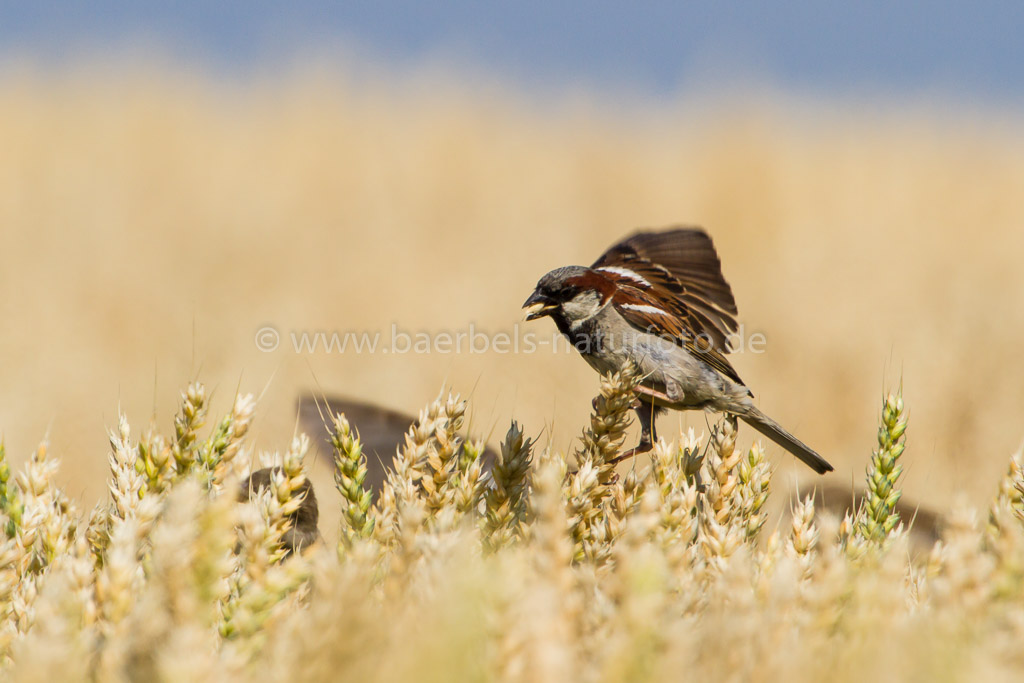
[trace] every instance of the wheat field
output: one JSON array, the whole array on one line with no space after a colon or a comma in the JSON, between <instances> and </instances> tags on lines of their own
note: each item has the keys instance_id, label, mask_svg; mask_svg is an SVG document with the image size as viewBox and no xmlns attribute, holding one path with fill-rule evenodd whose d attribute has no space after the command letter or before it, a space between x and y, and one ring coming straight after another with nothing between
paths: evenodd
<instances>
[{"instance_id":1,"label":"wheat field","mask_svg":"<svg viewBox=\"0 0 1024 683\"><path fill-rule=\"evenodd\" d=\"M239 86L168 69L109 72L85 67L67 74L9 69L0 81L0 124L6 148L0 158L0 310L6 331L0 337L0 428L14 463L28 456L43 437L66 463L64 483L76 498L89 503L104 495L103 435L121 409L132 415L171 415L181 386L200 378L225 408L239 386L259 394L257 444L281 444L295 430L295 398L304 391L339 393L413 413L445 384L473 398L473 427L496 443L511 416L532 427L558 450L566 450L587 413L597 378L579 358L559 353L297 353L288 348L291 331L459 332L469 329L553 335L547 320L524 326L520 306L541 274L558 265L590 262L609 244L637 227L689 223L705 226L715 239L747 332L765 335L765 352L739 354L733 363L769 413L838 465L836 481L858 480L875 435L870 426L878 393L902 380L914 413L915 442L907 456L907 495L940 509L958 491L980 503L1024 435L1024 393L1014 359L1024 335L1024 123L1007 113L932 103L810 102L779 96L681 98L673 103L613 105L595 96L540 103L499 86L434 75L376 84L321 70ZM265 324L280 330L283 345L273 354L256 349L255 334ZM788 456L772 448L769 455L791 481L807 481ZM707 430L704 415L685 415L681 423ZM675 431L676 417L662 419L662 428Z\"/></svg>"},{"instance_id":2,"label":"wheat field","mask_svg":"<svg viewBox=\"0 0 1024 683\"><path fill-rule=\"evenodd\" d=\"M738 353L733 364L758 396L759 406L836 464L831 483L860 487L878 441L878 397L901 386L910 421L899 484L907 500L937 510L988 510L998 493L1002 529L1020 501L1006 463L1024 439L1024 388L1015 358L1024 337L1024 124L1016 112L948 101L810 100L779 94L698 95L628 104L591 93L547 101L483 79L434 74L372 82L338 68L310 69L240 84L184 71L144 66L115 72L88 66L62 73L9 67L0 78L0 320L0 432L12 473L27 467L23 489L61 501L59 521L70 524L66 506L114 505L93 527L113 534L117 520L195 507L204 490L223 493L224 481L177 479L144 513L118 497L117 467L140 461L139 434L176 433L184 386L203 381L211 417L238 412L238 394L254 393L239 459L248 468L295 440L297 397L337 393L414 414L448 388L470 399L460 442L499 448L513 419L536 444L534 461L547 463L547 527L518 519L501 523L511 538L574 564L573 584L584 592L601 586L644 496L639 485L630 504L601 498L585 525L622 522L596 540L572 536L571 555L547 534L587 480L557 464L578 450L600 379L578 357L544 347L533 353L296 351L291 334L356 332L449 335L469 332L554 337L548 321L523 324L520 306L541 274L559 265L589 263L606 247L635 228L698 223L712 234L739 306L744 332L765 336L764 353ZM860 561L882 568L849 590L873 591L906 570L897 530L880 541L854 520L822 521L824 568L799 563L814 514L797 507L792 535L778 515L817 481L789 456L770 444L755 464L773 471L771 497L745 542L732 575L727 561L689 587L729 592L727 578L758 577L787 548L785 577L843 570L816 586L839 591ZM230 640L241 627L245 646L217 665L244 672L269 614L244 601L246 562L275 563L282 514L264 501L265 533L249 518L249 560L210 571L235 582L221 612L201 617ZM889 600L924 605L922 577L936 576L954 622L977 571L967 560L981 526L965 512L950 522L955 561L916 559L905 586L863 603L868 612ZM376 542L371 559L332 567L287 562L252 598L299 606L316 572L370 572L383 556L399 572L402 526L423 522L388 518L395 535ZM333 488L331 448L314 443L291 484L308 475L319 494L325 544L342 548L352 522ZM83 571L75 534L22 538L14 525L20 576ZM445 535L469 503L427 502L426 544L442 544L434 570L441 572L481 539ZM701 413L661 418L667 439L720 439L721 423ZM110 607L110 591L97 599L100 625L130 624L146 601ZM483 577L535 561L518 551L514 559L470 565L472 590L491 590ZM722 555L713 527L691 528L690 563ZM733 621L704 603L683 610L704 615L700 644ZM477 643L458 609L438 612L439 631ZM402 481L420 486L434 465L408 455ZM35 617L24 617L0 644L33 652L47 640L17 645ZM120 547L144 567L164 539L135 546L124 536ZM134 429L111 453L107 435L123 414ZM619 474L657 479L657 456ZM725 539L752 519L747 506L726 525ZM652 532L641 514L631 542L639 549ZM1010 583L1020 578L1005 554L993 561ZM680 560L660 545L647 569ZM710 500L695 499L689 509L698 527ZM765 603L744 604L753 623L764 617ZM280 346L263 351L267 326L279 334ZM422 614L414 610L395 617L407 630ZM486 507L484 487L465 498ZM113 545L92 547L100 565ZM873 548L861 561L854 537ZM754 436L741 427L744 458ZM209 500L211 520L228 503ZM778 598L784 609L822 617ZM9 605L31 604L23 589ZM727 670L751 674L745 659ZM849 657L881 646L871 639ZM435 441L420 456L445 450Z\"/></svg>"},{"instance_id":3,"label":"wheat field","mask_svg":"<svg viewBox=\"0 0 1024 683\"><path fill-rule=\"evenodd\" d=\"M1020 452L1011 458L984 517L960 503L945 515L942 538L921 556L910 554L908 522L897 513L908 423L906 406L899 391L884 397L862 505L842 518L817 512L812 495L794 504L789 525L771 528L767 506L775 473L759 444L740 445L734 417L715 424L707 441L690 430L655 446L649 464L618 473L614 460L623 452L637 377L629 366L602 378L591 418L570 458L537 445L512 421L492 468L484 469L484 442L467 434L467 402L452 393L430 402L410 428L377 497L367 487L367 460L356 429L341 413L328 416L335 487L319 500L340 510L337 541L322 539L307 471L311 440L298 434L284 452L260 454L256 472L247 453L255 400L243 393L207 433L208 393L196 382L183 391L172 432L134 431L126 415L109 432L109 500L85 516L55 483L59 464L43 446L15 473L0 446L0 507L5 529L0 549L0 667L12 680L117 681L265 680L484 681L837 680L1016 680L1022 666L1019 641L1024 631L1024 469Z\"/></svg>"}]
</instances>

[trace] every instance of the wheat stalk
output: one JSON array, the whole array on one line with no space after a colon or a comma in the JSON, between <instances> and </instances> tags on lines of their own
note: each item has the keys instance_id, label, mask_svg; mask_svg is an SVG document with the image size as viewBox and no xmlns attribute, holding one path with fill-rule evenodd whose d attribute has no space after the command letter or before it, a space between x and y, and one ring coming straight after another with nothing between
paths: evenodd
<instances>
[{"instance_id":1,"label":"wheat stalk","mask_svg":"<svg viewBox=\"0 0 1024 683\"><path fill-rule=\"evenodd\" d=\"M521 535L521 526L526 518L528 477L532 460L533 441L526 437L519 424L513 421L501 445L500 452L491 474L492 483L485 495L484 539L489 550L494 551L506 546Z\"/></svg>"},{"instance_id":2,"label":"wheat stalk","mask_svg":"<svg viewBox=\"0 0 1024 683\"><path fill-rule=\"evenodd\" d=\"M894 509L902 494L897 484L903 468L898 462L905 448L905 433L907 425L902 397L902 389L894 394L890 393L883 402L882 421L878 434L878 447L873 453L870 466L867 471L868 494L859 513L856 526L858 534L864 539L877 543L882 542L899 523L899 515Z\"/></svg>"},{"instance_id":3,"label":"wheat stalk","mask_svg":"<svg viewBox=\"0 0 1024 683\"><path fill-rule=\"evenodd\" d=\"M349 547L355 539L371 537L376 521L370 514L372 495L365 485L365 481L367 473L366 460L358 434L352 428L344 415L339 413L332 416L331 439L334 454L335 476L335 485L341 495L342 511L341 542Z\"/></svg>"}]
</instances>

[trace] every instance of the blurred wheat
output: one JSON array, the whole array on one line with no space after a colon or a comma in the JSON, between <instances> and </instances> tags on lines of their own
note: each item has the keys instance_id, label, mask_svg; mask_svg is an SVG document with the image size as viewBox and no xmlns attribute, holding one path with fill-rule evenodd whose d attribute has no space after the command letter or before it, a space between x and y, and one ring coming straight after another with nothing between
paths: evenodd
<instances>
[{"instance_id":1,"label":"blurred wheat","mask_svg":"<svg viewBox=\"0 0 1024 683\"><path fill-rule=\"evenodd\" d=\"M172 438L149 431L136 438L123 415L110 435L109 501L84 516L54 483L58 466L43 445L14 475L0 446L0 670L14 680L396 680L595 681L678 680L680 673L703 680L1010 680L1024 668L1019 643L1024 634L1024 487L1020 454L1014 456L990 506L987 524L962 505L949 514L943 540L917 561L909 558L905 525L893 517L906 427L902 394L889 394L883 402L878 446L866 473L870 495L846 521L817 516L811 496L796 506L791 528L766 531L762 505L770 493L771 473L757 444L742 449L731 418L715 425L708 445L690 429L677 443L658 441L649 465L637 461L625 476L611 476L604 464L620 453L634 376L627 371L602 378L600 395L573 462L536 444L513 422L493 470L481 470L481 447L465 430L466 401L444 394L423 409L397 454L379 501L370 501L356 428L342 415L331 415L338 495L323 497L321 505L342 507L340 540L317 542L288 554L296 511L311 500L305 470L309 440L299 434L283 454L259 453L268 484L236 497L254 455L246 441L254 401L239 395L231 412L202 439L205 389L196 383L184 391Z\"/></svg>"},{"instance_id":2,"label":"blurred wheat","mask_svg":"<svg viewBox=\"0 0 1024 683\"><path fill-rule=\"evenodd\" d=\"M1024 396L1012 372L1024 331L1024 202L1024 126L1015 112L969 109L962 103L865 100L801 102L782 93L772 96L686 96L674 102L610 106L601 95L539 103L500 85L480 91L457 75L372 82L348 77L342 66L240 84L143 65L115 73L87 66L63 73L7 65L0 72L0 321L1 428L17 466L44 432L66 464L57 475L77 503L89 508L105 491L101 458L78 438L115 421L110 405L140 416L172 414L177 388L201 372L211 388L207 406L222 411L240 377L265 391L255 439L283 444L294 430L293 400L309 388L339 389L408 412L444 382L473 388L474 419L496 448L508 414L535 425L551 421L543 442L565 452L587 417L591 371L576 358L544 349L534 354L295 353L287 349L291 330L457 330L510 331L537 277L554 266L589 261L634 227L694 221L707 227L717 243L747 331L766 334L766 354L739 354L733 362L769 412L834 462L844 483L859 474L874 437L863 432L885 380L905 376L922 448L904 457L907 496L939 508L959 490L978 508L1004 465L996 454L1014 450L1023 434ZM281 330L282 346L271 354L257 350L252 337L266 323ZM800 472L770 447L764 456L780 466L775 485L789 487ZM156 487L168 462L153 462L144 476ZM322 489L331 483L327 468L309 473ZM683 427L705 428L702 416L683 416Z\"/></svg>"}]
</instances>

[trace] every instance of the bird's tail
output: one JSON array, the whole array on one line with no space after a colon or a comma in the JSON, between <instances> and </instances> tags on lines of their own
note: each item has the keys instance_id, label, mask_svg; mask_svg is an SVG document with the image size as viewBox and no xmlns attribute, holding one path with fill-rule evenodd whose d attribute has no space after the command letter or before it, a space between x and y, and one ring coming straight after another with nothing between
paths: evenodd
<instances>
[{"instance_id":1,"label":"bird's tail","mask_svg":"<svg viewBox=\"0 0 1024 683\"><path fill-rule=\"evenodd\" d=\"M817 453L783 428L776 422L752 405L748 405L744 411L737 414L742 420L772 441L788 451L819 474L824 474L835 469Z\"/></svg>"}]
</instances>

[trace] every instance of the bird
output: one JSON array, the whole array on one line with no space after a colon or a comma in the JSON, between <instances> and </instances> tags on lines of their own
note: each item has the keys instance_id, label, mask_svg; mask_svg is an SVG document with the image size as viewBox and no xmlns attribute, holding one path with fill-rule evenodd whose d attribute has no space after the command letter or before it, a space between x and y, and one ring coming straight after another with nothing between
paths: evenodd
<instances>
[{"instance_id":1,"label":"bird","mask_svg":"<svg viewBox=\"0 0 1024 683\"><path fill-rule=\"evenodd\" d=\"M609 248L590 266L565 266L545 273L523 305L529 321L548 316L593 369L603 374L615 372L632 363L639 375L634 408L641 426L640 444L617 460L649 451L657 438L654 417L664 409L683 410L701 409L736 416L822 475L835 469L824 458L761 411L753 402L753 395L728 360L730 336L736 333L738 310L711 237L701 227L677 226L662 230L639 230Z\"/></svg>"}]
</instances>

